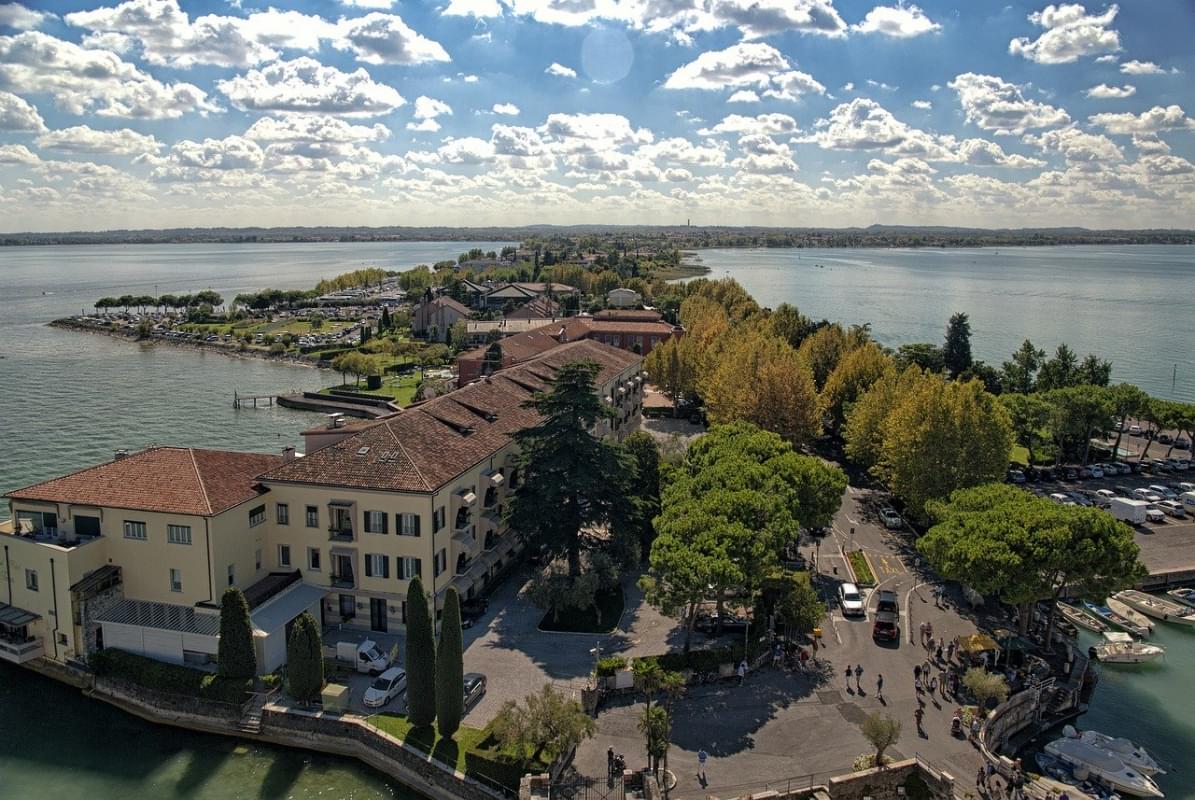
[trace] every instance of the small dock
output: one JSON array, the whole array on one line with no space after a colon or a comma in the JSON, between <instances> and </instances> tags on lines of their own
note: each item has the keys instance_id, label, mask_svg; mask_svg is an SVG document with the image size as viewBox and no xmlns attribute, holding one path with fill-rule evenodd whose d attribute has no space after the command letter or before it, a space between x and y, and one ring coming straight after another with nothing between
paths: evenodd
<instances>
[{"instance_id":1,"label":"small dock","mask_svg":"<svg viewBox=\"0 0 1195 800\"><path fill-rule=\"evenodd\" d=\"M390 415L401 410L400 406L383 398L364 398L352 396L328 395L312 392L303 392L276 396L275 400L279 406L300 410L313 411L324 413L341 413L350 416L367 419L374 419Z\"/></svg>"},{"instance_id":2,"label":"small dock","mask_svg":"<svg viewBox=\"0 0 1195 800\"><path fill-rule=\"evenodd\" d=\"M243 395L238 392L234 391L233 409L249 408L268 407L275 405L275 397L272 395Z\"/></svg>"}]
</instances>

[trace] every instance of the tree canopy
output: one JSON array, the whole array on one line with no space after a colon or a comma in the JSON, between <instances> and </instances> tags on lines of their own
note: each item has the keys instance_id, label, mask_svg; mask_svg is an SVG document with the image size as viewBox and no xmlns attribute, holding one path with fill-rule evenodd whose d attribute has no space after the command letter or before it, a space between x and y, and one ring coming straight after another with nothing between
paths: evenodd
<instances>
[{"instance_id":1,"label":"tree canopy","mask_svg":"<svg viewBox=\"0 0 1195 800\"><path fill-rule=\"evenodd\" d=\"M257 667L248 605L240 588L230 587L224 593L221 600L220 621L220 634L217 659L220 676L231 678L251 678L255 676Z\"/></svg>"},{"instance_id":2,"label":"tree canopy","mask_svg":"<svg viewBox=\"0 0 1195 800\"><path fill-rule=\"evenodd\" d=\"M435 674L435 643L432 620L421 579L417 576L410 580L407 593L407 634L405 667L407 675L408 717L413 727L431 726L436 714Z\"/></svg>"}]
</instances>

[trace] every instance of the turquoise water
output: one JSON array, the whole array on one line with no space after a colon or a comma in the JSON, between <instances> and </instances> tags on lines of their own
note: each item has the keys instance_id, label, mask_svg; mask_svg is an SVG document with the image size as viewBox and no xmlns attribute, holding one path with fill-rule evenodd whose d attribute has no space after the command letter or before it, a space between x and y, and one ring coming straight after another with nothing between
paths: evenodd
<instances>
[{"instance_id":1,"label":"turquoise water","mask_svg":"<svg viewBox=\"0 0 1195 800\"><path fill-rule=\"evenodd\" d=\"M942 342L950 314L960 310L970 315L973 355L998 367L1027 338L1048 351L1066 341L1081 357L1090 351L1113 362L1113 380L1133 382L1155 396L1195 402L1195 307L1186 288L1195 273L1195 248L1179 246L1076 246L1072 247L951 249L749 249L703 250L698 253L714 277L735 277L763 305L772 307L788 301L813 318L856 324L870 323L876 339L892 347L911 342Z\"/></svg>"}]
</instances>

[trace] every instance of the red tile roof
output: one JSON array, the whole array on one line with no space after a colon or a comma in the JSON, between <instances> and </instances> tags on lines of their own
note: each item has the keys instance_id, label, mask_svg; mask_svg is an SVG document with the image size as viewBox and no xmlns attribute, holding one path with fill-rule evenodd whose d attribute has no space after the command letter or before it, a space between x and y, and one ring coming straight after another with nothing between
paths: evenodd
<instances>
[{"instance_id":1,"label":"red tile roof","mask_svg":"<svg viewBox=\"0 0 1195 800\"><path fill-rule=\"evenodd\" d=\"M563 344L522 365L506 369L440 397L410 407L332 445L301 458L280 465L261 476L263 481L277 481L391 491L424 492L434 491L507 445L515 433L540 421L537 412L521 405L536 391L548 389L546 381L563 364L588 360L600 363L599 385L643 360L640 356L595 342L584 340Z\"/></svg>"},{"instance_id":2,"label":"red tile roof","mask_svg":"<svg viewBox=\"0 0 1195 800\"><path fill-rule=\"evenodd\" d=\"M258 496L256 476L284 462L278 455L173 447L155 447L8 493L7 497L14 499L192 515L211 516Z\"/></svg>"}]
</instances>

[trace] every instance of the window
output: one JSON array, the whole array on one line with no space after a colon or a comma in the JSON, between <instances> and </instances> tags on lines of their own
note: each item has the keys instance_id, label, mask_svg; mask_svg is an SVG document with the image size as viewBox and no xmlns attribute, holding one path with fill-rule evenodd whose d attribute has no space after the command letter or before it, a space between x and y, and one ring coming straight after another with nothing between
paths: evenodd
<instances>
[{"instance_id":1,"label":"window","mask_svg":"<svg viewBox=\"0 0 1195 800\"><path fill-rule=\"evenodd\" d=\"M35 570L27 569L25 571L25 580L27 589L35 592L39 590L38 575Z\"/></svg>"},{"instance_id":2,"label":"window","mask_svg":"<svg viewBox=\"0 0 1195 800\"><path fill-rule=\"evenodd\" d=\"M446 508L441 506L433 512L433 533L437 532L443 528L445 524L446 514Z\"/></svg>"},{"instance_id":3,"label":"window","mask_svg":"<svg viewBox=\"0 0 1195 800\"><path fill-rule=\"evenodd\" d=\"M233 586L235 583L235 564L229 564L227 570L227 582L228 586Z\"/></svg>"},{"instance_id":4,"label":"window","mask_svg":"<svg viewBox=\"0 0 1195 800\"><path fill-rule=\"evenodd\" d=\"M276 503L276 522L280 525L289 525L289 508L288 504L282 503Z\"/></svg>"},{"instance_id":5,"label":"window","mask_svg":"<svg viewBox=\"0 0 1195 800\"><path fill-rule=\"evenodd\" d=\"M364 529L367 533L388 534L388 516L385 512L377 511L366 511L364 514Z\"/></svg>"},{"instance_id":6,"label":"window","mask_svg":"<svg viewBox=\"0 0 1195 800\"><path fill-rule=\"evenodd\" d=\"M421 516L414 514L398 514L396 517L396 528L399 535L416 537L420 536L420 528Z\"/></svg>"},{"instance_id":7,"label":"window","mask_svg":"<svg viewBox=\"0 0 1195 800\"><path fill-rule=\"evenodd\" d=\"M255 571L260 571L262 567L262 551L260 548L255 551Z\"/></svg>"},{"instance_id":8,"label":"window","mask_svg":"<svg viewBox=\"0 0 1195 800\"><path fill-rule=\"evenodd\" d=\"M317 506L308 505L305 512L306 518L306 527L311 528L319 528L319 511Z\"/></svg>"},{"instance_id":9,"label":"window","mask_svg":"<svg viewBox=\"0 0 1195 800\"><path fill-rule=\"evenodd\" d=\"M400 580L408 580L421 575L421 559L414 557L404 557L397 557L396 562L398 573L396 577Z\"/></svg>"},{"instance_id":10,"label":"window","mask_svg":"<svg viewBox=\"0 0 1195 800\"><path fill-rule=\"evenodd\" d=\"M188 545L192 545L192 534L190 526L176 525L167 525L167 537L168 543Z\"/></svg>"},{"instance_id":11,"label":"window","mask_svg":"<svg viewBox=\"0 0 1195 800\"><path fill-rule=\"evenodd\" d=\"M181 571L175 568L171 568L169 571L170 587L170 592L183 592Z\"/></svg>"},{"instance_id":12,"label":"window","mask_svg":"<svg viewBox=\"0 0 1195 800\"><path fill-rule=\"evenodd\" d=\"M447 563L447 553L446 549L442 549L435 555L434 570L434 576L437 577L441 575L446 569Z\"/></svg>"},{"instance_id":13,"label":"window","mask_svg":"<svg viewBox=\"0 0 1195 800\"><path fill-rule=\"evenodd\" d=\"M123 524L124 537L130 539L147 540L146 526L145 522L125 520Z\"/></svg>"},{"instance_id":14,"label":"window","mask_svg":"<svg viewBox=\"0 0 1195 800\"><path fill-rule=\"evenodd\" d=\"M308 566L309 570L318 571L321 569L320 558L320 550L317 548L308 548Z\"/></svg>"},{"instance_id":15,"label":"window","mask_svg":"<svg viewBox=\"0 0 1195 800\"><path fill-rule=\"evenodd\" d=\"M280 567L291 567L291 553L289 545L278 545L278 562Z\"/></svg>"},{"instance_id":16,"label":"window","mask_svg":"<svg viewBox=\"0 0 1195 800\"><path fill-rule=\"evenodd\" d=\"M366 577L370 577L389 578L389 559L386 555L380 554L366 554L365 563L365 571Z\"/></svg>"},{"instance_id":17,"label":"window","mask_svg":"<svg viewBox=\"0 0 1195 800\"><path fill-rule=\"evenodd\" d=\"M249 510L249 527L255 527L265 522L266 518L266 509L265 505L262 505Z\"/></svg>"}]
</instances>

